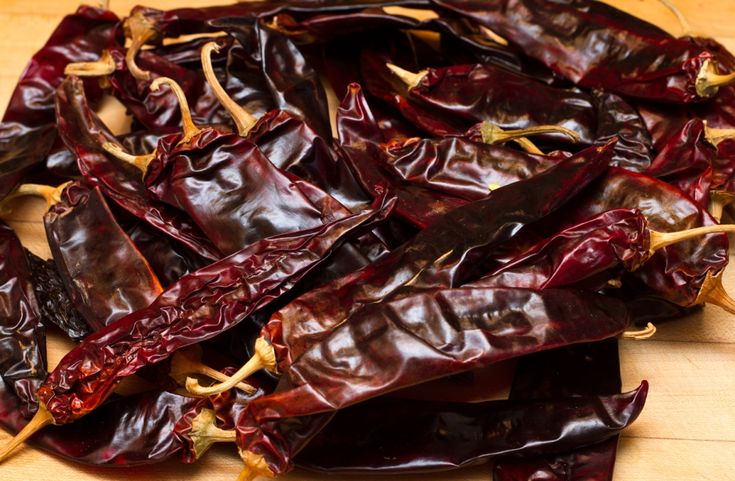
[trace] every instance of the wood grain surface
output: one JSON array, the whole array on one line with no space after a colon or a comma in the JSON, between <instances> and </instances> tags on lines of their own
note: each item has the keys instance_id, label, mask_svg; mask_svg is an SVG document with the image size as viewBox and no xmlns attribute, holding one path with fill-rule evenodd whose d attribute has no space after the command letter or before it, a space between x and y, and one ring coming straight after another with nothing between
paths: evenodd
<instances>
[{"instance_id":1,"label":"wood grain surface","mask_svg":"<svg viewBox=\"0 0 735 481\"><path fill-rule=\"evenodd\" d=\"M735 480L735 343L735 317L709 305L701 313L660 327L656 336L648 341L622 341L621 348L624 390L635 388L643 378L650 382L651 390L647 405L638 421L622 435L615 477L616 481L665 481ZM91 468L60 460L26 446L0 466L0 481L120 480L197 481L213 480L234 481L242 466L233 446L217 446L195 465L183 466L173 461L146 468ZM0 106L6 105L19 75L34 52L41 47L62 17L76 9L76 0L0 0L0 50L3 54L0 66ZM673 0L688 19L694 33L711 35L735 51L735 0ZM44 203L30 200L18 205L8 219L26 246L43 257L49 257L41 220ZM655 0L614 0L609 3L657 24L674 34L684 33L682 27L670 10ZM491 479L490 469L484 466L435 475L401 476L404 481L478 481ZM51 368L72 345L53 332L48 347ZM149 3L158 8L212 5L213 0L157 0ZM298 471L281 479L288 481L318 481L326 477ZM112 9L122 16L139 1L112 0ZM725 284L729 291L735 293L735 273L731 270L726 275ZM332 476L332 480L367 481L387 478ZM0 431L0 444L8 440L8 435Z\"/></svg>"}]
</instances>

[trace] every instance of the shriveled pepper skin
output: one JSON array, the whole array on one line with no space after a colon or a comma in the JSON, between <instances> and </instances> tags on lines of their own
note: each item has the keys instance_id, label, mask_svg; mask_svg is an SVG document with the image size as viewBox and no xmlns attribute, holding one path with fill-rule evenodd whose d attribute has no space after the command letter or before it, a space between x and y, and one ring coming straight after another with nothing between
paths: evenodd
<instances>
[{"instance_id":1,"label":"shriveled pepper skin","mask_svg":"<svg viewBox=\"0 0 735 481\"><path fill-rule=\"evenodd\" d=\"M90 327L96 331L131 313L144 308L151 304L162 291L161 285L148 263L116 221L98 188L90 189L76 183L65 188L61 195L61 200L50 209L44 217L47 238L59 272L64 280L71 299Z\"/></svg>"},{"instance_id":2,"label":"shriveled pepper skin","mask_svg":"<svg viewBox=\"0 0 735 481\"><path fill-rule=\"evenodd\" d=\"M82 82L78 78L68 77L56 92L57 118L60 135L69 149L75 154L79 168L87 181L101 189L106 196L132 215L145 221L158 230L183 244L198 254L210 260L220 259L222 255L186 215L152 198L146 189L140 171L135 167L108 156L102 147L105 142L118 143L117 139L109 132L94 112L89 107Z\"/></svg>"},{"instance_id":3,"label":"shriveled pepper skin","mask_svg":"<svg viewBox=\"0 0 735 481\"><path fill-rule=\"evenodd\" d=\"M41 317L31 280L31 274L22 245L11 228L0 220L0 374L4 380L20 399L20 408L23 415L32 414L37 408L37 400L34 393L46 377L46 348L45 330L41 322Z\"/></svg>"},{"instance_id":4,"label":"shriveled pepper skin","mask_svg":"<svg viewBox=\"0 0 735 481\"><path fill-rule=\"evenodd\" d=\"M327 473L412 473L448 470L482 463L500 456L532 456L550 452L564 452L582 445L599 442L623 429L636 419L645 402L648 386L645 381L638 389L622 395L570 397L539 401L493 401L481 403L447 403L380 398L342 410L333 419L295 458L296 466Z\"/></svg>"},{"instance_id":5,"label":"shriveled pepper skin","mask_svg":"<svg viewBox=\"0 0 735 481\"><path fill-rule=\"evenodd\" d=\"M383 198L385 202L374 209L313 229L265 239L217 262L184 277L164 291L149 307L135 312L91 335L66 355L38 391L38 396L53 416L55 424L64 424L82 416L101 404L124 377L133 374L145 366L165 360L176 350L208 339L235 325L252 313L280 296L317 265L346 237L357 234L389 215L394 201Z\"/></svg>"},{"instance_id":6,"label":"shriveled pepper skin","mask_svg":"<svg viewBox=\"0 0 735 481\"><path fill-rule=\"evenodd\" d=\"M252 401L238 420L238 444L241 449L263 455L270 469L276 474L288 471L299 446L294 446L299 440L284 434L283 430L301 432L308 429L299 426L319 423L319 417L311 416L320 413L322 419L337 410L395 390L506 359L578 342L589 342L614 336L626 328L631 320L623 303L597 294L558 290L539 291L516 289L444 289L440 288L367 306L333 329L329 335L313 344L286 370L275 393Z\"/></svg>"},{"instance_id":7,"label":"shriveled pepper skin","mask_svg":"<svg viewBox=\"0 0 735 481\"><path fill-rule=\"evenodd\" d=\"M695 89L696 79L705 61L713 57L712 53L701 47L650 28L640 29L641 20L629 22L611 21L609 16L595 11L594 1L582 0L561 3L538 0L493 0L489 1L433 0L432 4L470 18L487 27L517 46L527 55L541 62L562 76L583 87L602 89L626 96L671 103L690 103L704 100ZM629 17L620 11L618 17Z\"/></svg>"}]
</instances>

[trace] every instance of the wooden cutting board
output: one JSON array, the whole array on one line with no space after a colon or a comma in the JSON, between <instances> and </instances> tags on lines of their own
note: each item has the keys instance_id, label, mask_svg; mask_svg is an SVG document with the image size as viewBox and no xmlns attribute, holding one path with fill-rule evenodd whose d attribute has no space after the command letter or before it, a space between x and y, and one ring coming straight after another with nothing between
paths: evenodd
<instances>
[{"instance_id":1,"label":"wooden cutting board","mask_svg":"<svg viewBox=\"0 0 735 481\"><path fill-rule=\"evenodd\" d=\"M620 444L615 481L660 481L735 480L735 317L715 307L706 307L704 311L689 318L661 326L656 336L648 341L622 341L621 358L625 390L634 389L643 378L650 382L651 390L645 410L637 422L623 434ZM120 481L127 480L186 481L236 480L242 465L233 446L218 446L195 465L185 466L175 462L140 468L92 468L63 461L26 446L0 466L0 481L33 481ZM0 106L6 105L19 75L33 53L40 48L63 16L75 10L76 0L1 0L0 5L0 50L3 54L0 66ZM735 51L735 0L673 0L689 21L695 32L715 37ZM46 258L49 254L40 220L43 212L41 203L28 201L8 219L30 249ZM646 19L677 35L683 33L676 17L657 0L614 0L609 3ZM486 466L433 475L402 476L404 481L478 481L491 479L490 469ZM186 6L202 6L228 2L207 0L156 0L148 3L162 9ZM53 334L48 345L50 367L54 366L72 345ZM327 477L303 472L296 472L282 479L289 481L319 481ZM134 0L112 0L112 9L122 16L138 2ZM731 270L725 278L726 288L735 295L735 273ZM381 478L334 476L328 479L362 481ZM8 435L0 431L0 444L8 440Z\"/></svg>"}]
</instances>

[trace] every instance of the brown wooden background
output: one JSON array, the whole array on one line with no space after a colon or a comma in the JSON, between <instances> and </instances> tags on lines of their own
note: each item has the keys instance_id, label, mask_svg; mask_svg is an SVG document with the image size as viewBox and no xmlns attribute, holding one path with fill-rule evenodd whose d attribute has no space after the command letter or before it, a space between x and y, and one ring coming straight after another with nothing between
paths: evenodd
<instances>
[{"instance_id":1,"label":"brown wooden background","mask_svg":"<svg viewBox=\"0 0 735 481\"><path fill-rule=\"evenodd\" d=\"M621 438L615 481L714 481L735 480L735 317L713 307L707 307L702 314L660 327L658 334L651 340L642 342L624 341L621 345L624 390L633 389L643 378L650 381L651 391L646 408L640 418ZM185 466L172 462L150 467L130 469L85 467L62 461L28 447L22 449L0 467L0 481L117 480L195 481L224 480L235 481L242 465L233 446L220 446L209 453L197 465ZM41 47L62 16L75 10L77 0L0 0L0 108L4 109L17 79L31 55ZM731 49L735 49L735 0L674 0L697 32L715 37ZM27 246L40 255L49 256L40 220L43 212L42 203L28 201L17 209L9 219ZM682 33L675 16L656 0L611 0L611 4L649 20L676 34ZM490 471L486 466L434 475L407 476L400 478L408 481L477 481L490 479ZM207 5L227 2L223 0L152 0L147 3L158 8ZM49 360L52 367L71 345L53 336L49 343ZM297 471L283 479L290 481L321 481L326 477ZM135 0L112 0L112 9L122 16L139 1ZM731 273L726 279L726 287L735 295L735 276ZM363 481L377 478L336 476L329 479ZM0 431L0 444L7 440L8 435Z\"/></svg>"}]
</instances>

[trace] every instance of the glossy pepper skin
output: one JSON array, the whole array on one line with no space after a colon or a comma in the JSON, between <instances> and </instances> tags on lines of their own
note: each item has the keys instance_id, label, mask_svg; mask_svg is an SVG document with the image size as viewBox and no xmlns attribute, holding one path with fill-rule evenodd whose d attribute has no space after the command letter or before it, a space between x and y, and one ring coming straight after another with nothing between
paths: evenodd
<instances>
[{"instance_id":1,"label":"glossy pepper skin","mask_svg":"<svg viewBox=\"0 0 735 481\"><path fill-rule=\"evenodd\" d=\"M71 62L96 61L103 47L111 39L119 19L111 12L82 5L75 13L64 18L43 47L34 55L15 88L0 125L0 199L4 198L23 178L31 168L44 162L56 139L54 100L55 91L64 78L64 67Z\"/></svg>"},{"instance_id":2,"label":"glossy pepper skin","mask_svg":"<svg viewBox=\"0 0 735 481\"><path fill-rule=\"evenodd\" d=\"M53 324L63 331L72 340L79 341L90 333L90 328L78 312L71 301L65 287L64 281L59 273L53 260L45 260L26 250L26 255L29 264L34 291L38 302L42 321L46 325Z\"/></svg>"},{"instance_id":3,"label":"glossy pepper skin","mask_svg":"<svg viewBox=\"0 0 735 481\"><path fill-rule=\"evenodd\" d=\"M162 291L160 283L147 261L137 249L131 240L118 224L98 188L90 189L75 182L65 188L58 203L51 207L44 217L44 222L48 241L57 267L72 301L89 326L96 331L131 313L144 308L151 304Z\"/></svg>"},{"instance_id":4,"label":"glossy pepper skin","mask_svg":"<svg viewBox=\"0 0 735 481\"><path fill-rule=\"evenodd\" d=\"M411 473L448 470L478 464L503 456L532 456L550 452L563 452L581 445L599 442L623 429L635 420L643 407L648 388L645 382L639 388L623 395L574 397L537 401L492 401L480 403L459 403L412 401L383 397L342 410L295 458L295 464L300 467L327 473Z\"/></svg>"},{"instance_id":5,"label":"glossy pepper skin","mask_svg":"<svg viewBox=\"0 0 735 481\"><path fill-rule=\"evenodd\" d=\"M309 426L317 425L337 410L395 390L518 356L578 342L589 342L613 336L625 329L630 320L623 303L595 294L558 290L539 291L516 289L457 289L437 288L401 298L370 305L355 313L319 341L313 343L284 373L275 393L252 401L238 420L238 444L241 449L264 456L270 470L277 475L288 471ZM350 366L351 375L345 376L344 365ZM300 434L294 439L289 434L291 430Z\"/></svg>"},{"instance_id":6,"label":"glossy pepper skin","mask_svg":"<svg viewBox=\"0 0 735 481\"><path fill-rule=\"evenodd\" d=\"M19 399L19 408L24 416L34 413L38 406L34 393L46 377L46 347L45 330L41 322L41 315L31 280L31 274L22 245L11 228L0 221L0 341L0 373L7 389L11 389Z\"/></svg>"},{"instance_id":7,"label":"glossy pepper skin","mask_svg":"<svg viewBox=\"0 0 735 481\"><path fill-rule=\"evenodd\" d=\"M165 360L178 349L206 340L235 325L253 312L279 297L331 253L339 242L382 219L390 213L393 202L388 200L384 204L362 214L351 216L317 228L265 239L217 262L184 277L164 291L150 306L127 316L91 335L65 356L38 391L38 396L58 424L68 423L93 410L105 400L123 377L133 374L144 366ZM78 370L80 364L98 367L94 370Z\"/></svg>"},{"instance_id":8,"label":"glossy pepper skin","mask_svg":"<svg viewBox=\"0 0 735 481\"><path fill-rule=\"evenodd\" d=\"M485 1L433 0L437 8L446 9L465 16L489 28L518 47L527 55L541 62L560 75L583 87L602 89L621 95L662 102L689 103L701 101L706 98L697 92L696 81L705 61L714 57L707 49L649 28L640 29L641 21L624 22L611 20L607 14L602 15L589 5L594 1L583 0L561 3L538 0L497 0ZM629 17L620 11L618 17Z\"/></svg>"},{"instance_id":9,"label":"glossy pepper skin","mask_svg":"<svg viewBox=\"0 0 735 481\"><path fill-rule=\"evenodd\" d=\"M146 189L139 170L108 155L101 146L106 142L119 143L89 107L82 82L78 78L68 77L62 84L57 92L57 119L60 135L69 149L74 153L79 169L90 184L99 187L107 197L134 216L146 222L156 229L181 243L206 259L215 260L223 257L220 253L186 215L152 198Z\"/></svg>"}]
</instances>

